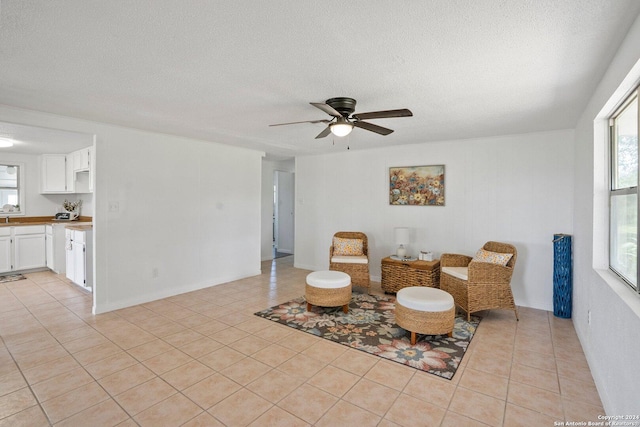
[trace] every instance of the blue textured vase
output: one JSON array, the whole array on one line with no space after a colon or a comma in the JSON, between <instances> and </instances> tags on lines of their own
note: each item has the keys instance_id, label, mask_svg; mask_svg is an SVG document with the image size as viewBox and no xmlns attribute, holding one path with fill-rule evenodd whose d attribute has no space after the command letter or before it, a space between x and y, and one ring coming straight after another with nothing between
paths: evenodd
<instances>
[{"instance_id":1,"label":"blue textured vase","mask_svg":"<svg viewBox=\"0 0 640 427\"><path fill-rule=\"evenodd\" d=\"M563 234L554 234L553 246L554 246L553 296L554 316L561 318L571 318L572 308L572 239L571 235Z\"/></svg>"}]
</instances>

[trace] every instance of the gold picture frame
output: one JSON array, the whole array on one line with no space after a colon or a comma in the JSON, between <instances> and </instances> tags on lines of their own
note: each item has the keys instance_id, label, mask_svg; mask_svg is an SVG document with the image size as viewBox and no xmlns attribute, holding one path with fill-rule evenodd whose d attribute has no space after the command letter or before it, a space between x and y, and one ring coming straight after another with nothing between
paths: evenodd
<instances>
[{"instance_id":1,"label":"gold picture frame","mask_svg":"<svg viewBox=\"0 0 640 427\"><path fill-rule=\"evenodd\" d=\"M389 204L393 205L406 206L410 205L419 206L445 206L445 165L429 165L427 166L416 166L394 167L389 167Z\"/></svg>"}]
</instances>

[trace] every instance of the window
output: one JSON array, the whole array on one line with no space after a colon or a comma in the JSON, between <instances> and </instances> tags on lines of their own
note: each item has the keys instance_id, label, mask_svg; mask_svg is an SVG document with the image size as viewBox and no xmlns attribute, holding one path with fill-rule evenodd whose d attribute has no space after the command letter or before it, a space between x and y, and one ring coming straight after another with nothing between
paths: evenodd
<instances>
[{"instance_id":1,"label":"window","mask_svg":"<svg viewBox=\"0 0 640 427\"><path fill-rule=\"evenodd\" d=\"M611 150L610 222L609 245L610 243L609 262L610 268L638 293L638 280L638 166L638 130L639 122L638 99L638 89L636 89L616 111L610 120Z\"/></svg>"},{"instance_id":2,"label":"window","mask_svg":"<svg viewBox=\"0 0 640 427\"><path fill-rule=\"evenodd\" d=\"M20 187L22 180L22 168L20 164L0 164L0 212L4 214L18 214L22 213L24 208L21 204L21 191Z\"/></svg>"}]
</instances>

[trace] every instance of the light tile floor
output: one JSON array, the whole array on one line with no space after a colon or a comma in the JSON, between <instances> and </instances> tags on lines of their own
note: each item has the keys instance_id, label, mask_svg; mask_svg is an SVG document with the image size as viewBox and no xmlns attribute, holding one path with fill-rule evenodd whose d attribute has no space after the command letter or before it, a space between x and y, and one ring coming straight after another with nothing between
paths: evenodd
<instances>
[{"instance_id":1,"label":"light tile floor","mask_svg":"<svg viewBox=\"0 0 640 427\"><path fill-rule=\"evenodd\" d=\"M0 426L161 426L302 426L306 425L329 426L553 426L556 421L595 420L604 411L571 321L557 319L551 313L521 307L519 323L510 311L495 310L486 313L456 375L450 381L300 332L251 315L252 313L303 295L306 270L293 268L293 256L263 263L262 275L97 316L91 315L91 297L59 276L47 272L27 274L29 279L0 284ZM381 293L378 283L371 292Z\"/></svg>"}]
</instances>

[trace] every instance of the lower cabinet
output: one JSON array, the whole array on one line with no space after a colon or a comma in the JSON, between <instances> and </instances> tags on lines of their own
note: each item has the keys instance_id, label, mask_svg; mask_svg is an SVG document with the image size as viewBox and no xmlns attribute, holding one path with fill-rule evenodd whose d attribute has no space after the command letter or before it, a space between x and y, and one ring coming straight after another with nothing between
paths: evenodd
<instances>
[{"instance_id":1,"label":"lower cabinet","mask_svg":"<svg viewBox=\"0 0 640 427\"><path fill-rule=\"evenodd\" d=\"M46 231L45 238L45 249L46 263L46 267L54 271L55 271L54 246L53 227L52 225L45 226Z\"/></svg>"},{"instance_id":2,"label":"lower cabinet","mask_svg":"<svg viewBox=\"0 0 640 427\"><path fill-rule=\"evenodd\" d=\"M12 268L12 260L13 248L12 243L11 230L8 226L4 228L0 229L0 273L10 272Z\"/></svg>"},{"instance_id":3,"label":"lower cabinet","mask_svg":"<svg viewBox=\"0 0 640 427\"><path fill-rule=\"evenodd\" d=\"M0 229L0 272L4 273L8 272L25 270L46 267L45 225L35 225L33 226L18 226L4 227Z\"/></svg>"},{"instance_id":4,"label":"lower cabinet","mask_svg":"<svg viewBox=\"0 0 640 427\"><path fill-rule=\"evenodd\" d=\"M92 232L91 228L83 229L72 229L66 228L66 277L73 282L90 290L92 287L93 278L92 251Z\"/></svg>"},{"instance_id":5,"label":"lower cabinet","mask_svg":"<svg viewBox=\"0 0 640 427\"><path fill-rule=\"evenodd\" d=\"M14 238L14 270L24 270L38 268L46 266L45 237L45 233L37 234L22 235L16 234Z\"/></svg>"},{"instance_id":6,"label":"lower cabinet","mask_svg":"<svg viewBox=\"0 0 640 427\"><path fill-rule=\"evenodd\" d=\"M65 274L68 279L77 284L76 274L75 267L75 258L73 248L73 241L74 231L70 229L65 229L66 242L65 245L65 251L66 259Z\"/></svg>"},{"instance_id":7,"label":"lower cabinet","mask_svg":"<svg viewBox=\"0 0 640 427\"><path fill-rule=\"evenodd\" d=\"M65 260L66 256L65 245L65 224L53 224L51 225L46 225L46 267L58 274L65 273Z\"/></svg>"}]
</instances>

